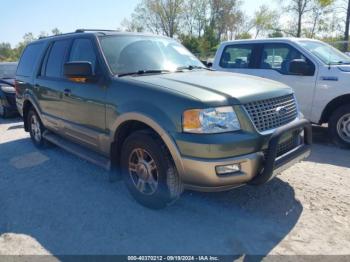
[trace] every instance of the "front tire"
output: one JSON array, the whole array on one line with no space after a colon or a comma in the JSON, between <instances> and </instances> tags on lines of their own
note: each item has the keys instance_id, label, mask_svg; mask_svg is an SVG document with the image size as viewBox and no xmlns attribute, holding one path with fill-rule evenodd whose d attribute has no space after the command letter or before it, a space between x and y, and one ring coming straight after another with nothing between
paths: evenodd
<instances>
[{"instance_id":1,"label":"front tire","mask_svg":"<svg viewBox=\"0 0 350 262\"><path fill-rule=\"evenodd\" d=\"M29 129L29 131L32 141L36 147L41 148L45 147L47 143L43 137L43 134L45 130L46 130L41 121L38 115L34 109L31 109L28 113L27 118L27 122Z\"/></svg>"},{"instance_id":2,"label":"front tire","mask_svg":"<svg viewBox=\"0 0 350 262\"><path fill-rule=\"evenodd\" d=\"M350 148L350 105L344 105L335 110L331 116L329 120L329 131L333 142L338 146L342 148Z\"/></svg>"},{"instance_id":3,"label":"front tire","mask_svg":"<svg viewBox=\"0 0 350 262\"><path fill-rule=\"evenodd\" d=\"M149 208L156 209L161 209L174 202L178 199L183 191L183 187L169 152L163 142L152 132L138 131L129 136L123 144L121 160L121 169L123 178L132 196L141 204Z\"/></svg>"}]
</instances>

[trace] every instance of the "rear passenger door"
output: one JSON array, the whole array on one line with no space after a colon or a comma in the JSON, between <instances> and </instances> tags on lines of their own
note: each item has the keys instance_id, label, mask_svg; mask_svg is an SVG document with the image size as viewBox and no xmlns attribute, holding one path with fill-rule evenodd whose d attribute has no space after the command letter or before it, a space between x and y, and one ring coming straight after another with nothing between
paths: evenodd
<instances>
[{"instance_id":1,"label":"rear passenger door","mask_svg":"<svg viewBox=\"0 0 350 262\"><path fill-rule=\"evenodd\" d=\"M224 71L240 73L247 74L253 74L253 73L257 67L257 62L258 56L257 51L258 51L255 44L231 44L233 45L228 45L223 49L221 57L218 63L219 70Z\"/></svg>"},{"instance_id":2,"label":"rear passenger door","mask_svg":"<svg viewBox=\"0 0 350 262\"><path fill-rule=\"evenodd\" d=\"M92 66L94 75L95 75L94 80L87 80L84 82L77 82L72 79L67 79L64 85L63 106L64 106L63 117L65 121L66 134L73 138L76 141L100 152L101 143L100 139L106 131L105 119L106 107L105 102L106 88L103 82L103 75L97 55L97 49L92 38L77 38L73 40L67 59L67 62L90 62Z\"/></svg>"},{"instance_id":3,"label":"rear passenger door","mask_svg":"<svg viewBox=\"0 0 350 262\"><path fill-rule=\"evenodd\" d=\"M38 76L35 81L35 86L36 94L43 112L43 116L47 123L45 124L50 128L56 130L62 130L63 126L60 124L63 117L64 108L62 103L63 91L63 65L66 59L68 49L70 42L69 38L52 42L49 47L43 60L41 69Z\"/></svg>"}]
</instances>

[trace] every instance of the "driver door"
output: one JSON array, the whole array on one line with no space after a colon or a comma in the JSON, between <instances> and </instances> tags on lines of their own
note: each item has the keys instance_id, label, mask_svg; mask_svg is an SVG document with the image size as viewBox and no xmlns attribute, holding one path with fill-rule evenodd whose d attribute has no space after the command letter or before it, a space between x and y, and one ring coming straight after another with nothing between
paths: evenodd
<instances>
[{"instance_id":1,"label":"driver door","mask_svg":"<svg viewBox=\"0 0 350 262\"><path fill-rule=\"evenodd\" d=\"M293 88L299 105L300 109L306 118L310 118L311 114L313 99L317 77L314 64L298 50L288 44L280 43L269 43L263 45L261 55L259 69L254 69L254 75L264 77L273 80L281 82ZM308 63L311 68L312 73L308 75L297 75L290 72L290 63L295 59L301 59Z\"/></svg>"},{"instance_id":2,"label":"driver door","mask_svg":"<svg viewBox=\"0 0 350 262\"><path fill-rule=\"evenodd\" d=\"M73 40L72 46L68 58L68 62L75 62L82 61L91 63L96 77L96 81L77 82L66 78L66 81L63 92L63 99L65 126L65 134L82 144L98 151L102 148L100 139L106 131L106 125L105 121L106 107L105 101L106 95L106 89L101 80L102 79L97 57L97 53L94 45L92 39L88 38L78 38Z\"/></svg>"}]
</instances>

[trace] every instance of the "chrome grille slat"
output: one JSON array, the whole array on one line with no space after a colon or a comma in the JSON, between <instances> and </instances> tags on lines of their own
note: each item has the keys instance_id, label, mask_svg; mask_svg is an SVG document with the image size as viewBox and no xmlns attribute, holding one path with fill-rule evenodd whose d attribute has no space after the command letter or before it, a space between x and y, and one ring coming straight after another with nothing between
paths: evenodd
<instances>
[{"instance_id":1,"label":"chrome grille slat","mask_svg":"<svg viewBox=\"0 0 350 262\"><path fill-rule=\"evenodd\" d=\"M244 105L244 106L250 117L254 123L259 132L262 132L274 129L293 121L297 116L298 112L296 102L293 94L274 98L252 102ZM278 107L283 107L286 111L284 115L279 115L276 111Z\"/></svg>"}]
</instances>

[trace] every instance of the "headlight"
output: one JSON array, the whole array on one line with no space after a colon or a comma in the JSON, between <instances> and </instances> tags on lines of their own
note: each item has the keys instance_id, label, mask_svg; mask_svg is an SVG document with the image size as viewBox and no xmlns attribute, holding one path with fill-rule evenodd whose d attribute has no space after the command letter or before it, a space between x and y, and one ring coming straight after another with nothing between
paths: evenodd
<instances>
[{"instance_id":1,"label":"headlight","mask_svg":"<svg viewBox=\"0 0 350 262\"><path fill-rule=\"evenodd\" d=\"M10 93L15 93L15 88L11 86L0 86L0 87L3 92Z\"/></svg>"},{"instance_id":2,"label":"headlight","mask_svg":"<svg viewBox=\"0 0 350 262\"><path fill-rule=\"evenodd\" d=\"M240 130L240 124L238 120L237 116L232 107L218 107L220 108L198 109L194 109L185 111L183 115L183 131L190 133L205 133L203 134L218 133L229 132L233 131Z\"/></svg>"}]
</instances>

